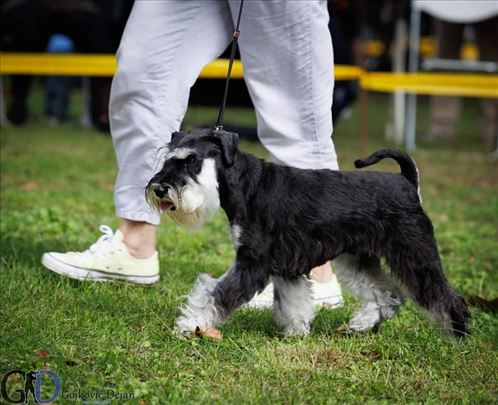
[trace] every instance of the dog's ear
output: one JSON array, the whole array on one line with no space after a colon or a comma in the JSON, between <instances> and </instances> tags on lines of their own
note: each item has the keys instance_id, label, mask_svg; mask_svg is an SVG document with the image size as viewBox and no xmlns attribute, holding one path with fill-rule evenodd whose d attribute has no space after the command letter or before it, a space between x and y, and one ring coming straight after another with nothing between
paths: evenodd
<instances>
[{"instance_id":1,"label":"dog's ear","mask_svg":"<svg viewBox=\"0 0 498 405\"><path fill-rule=\"evenodd\" d=\"M238 149L239 141L239 135L235 133L221 130L213 130L212 136L217 144L219 144L222 150L222 155L226 165L228 166L232 166L234 162L235 155Z\"/></svg>"}]
</instances>

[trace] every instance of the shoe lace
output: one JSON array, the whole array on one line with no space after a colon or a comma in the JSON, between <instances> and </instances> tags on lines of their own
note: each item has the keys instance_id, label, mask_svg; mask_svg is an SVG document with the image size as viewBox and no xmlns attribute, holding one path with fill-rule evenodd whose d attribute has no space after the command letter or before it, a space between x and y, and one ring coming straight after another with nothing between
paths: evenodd
<instances>
[{"instance_id":1,"label":"shoe lace","mask_svg":"<svg viewBox=\"0 0 498 405\"><path fill-rule=\"evenodd\" d=\"M106 250L110 247L110 243L114 235L113 230L108 226L103 224L99 226L99 229L102 234L98 240L94 243L86 250L80 253L83 257L88 259L96 253L101 252Z\"/></svg>"},{"instance_id":2,"label":"shoe lace","mask_svg":"<svg viewBox=\"0 0 498 405\"><path fill-rule=\"evenodd\" d=\"M99 225L99 229L102 234L98 240L93 244L92 244L88 250L93 251L95 252L100 250L105 246L107 246L109 241L113 238L114 234L113 230L108 226L104 224Z\"/></svg>"}]
</instances>

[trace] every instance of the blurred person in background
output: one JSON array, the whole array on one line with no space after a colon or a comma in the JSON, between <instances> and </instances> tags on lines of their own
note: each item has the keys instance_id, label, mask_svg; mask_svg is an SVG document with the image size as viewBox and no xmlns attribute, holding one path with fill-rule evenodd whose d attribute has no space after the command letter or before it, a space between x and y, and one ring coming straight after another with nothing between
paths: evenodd
<instances>
[{"instance_id":1,"label":"blurred person in background","mask_svg":"<svg viewBox=\"0 0 498 405\"><path fill-rule=\"evenodd\" d=\"M107 27L99 9L91 0L7 0L2 3L0 10L2 24L1 41L2 50L13 52L44 52L47 48L50 36L55 33L66 34L73 42L77 52L90 53L112 53ZM32 77L28 75L13 75L10 79L10 92L11 100L7 109L7 117L13 125L24 125L28 118L27 101L32 81ZM108 130L109 125L108 112L108 104L111 79L98 77L91 77L90 82L91 98L90 105L91 117L95 126L102 130Z\"/></svg>"},{"instance_id":2,"label":"blurred person in background","mask_svg":"<svg viewBox=\"0 0 498 405\"><path fill-rule=\"evenodd\" d=\"M349 0L336 0L327 2L330 16L329 29L333 40L334 48L334 63L337 65L353 65L359 62L354 51L358 44L357 39L359 35L357 20L357 16ZM335 83L334 87L332 109L332 115L334 126L339 118L350 114L349 106L357 99L357 85L356 81L350 80L340 80Z\"/></svg>"},{"instance_id":3,"label":"blurred person in background","mask_svg":"<svg viewBox=\"0 0 498 405\"><path fill-rule=\"evenodd\" d=\"M122 220L116 233L106 226L100 227L104 235L85 252L45 253L41 262L52 271L78 279L118 279L151 285L159 280L159 264L156 246L157 227L160 222L160 213L147 204L143 189L154 173L160 148L169 142L171 134L179 129L188 105L189 91L204 66L219 56L231 42L241 1L189 1L176 0L172 1L135 1L117 54L118 68L112 84L110 108L110 124L119 170L115 188L116 215ZM332 137L333 50L328 25L327 2L323 0L307 1L245 1L242 15L239 48L244 65L245 79L255 107L260 140L270 152L273 162L308 169L339 169ZM326 263L312 272L314 298L317 305L341 306L342 296L330 264ZM271 306L273 299L271 284L251 302L254 307Z\"/></svg>"},{"instance_id":4,"label":"blurred person in background","mask_svg":"<svg viewBox=\"0 0 498 405\"><path fill-rule=\"evenodd\" d=\"M70 76L48 76L44 79L45 101L45 115L50 126L55 126L68 119L69 100L74 78ZM74 45L70 38L61 34L54 34L50 37L46 52L53 53L69 53L74 51Z\"/></svg>"}]
</instances>

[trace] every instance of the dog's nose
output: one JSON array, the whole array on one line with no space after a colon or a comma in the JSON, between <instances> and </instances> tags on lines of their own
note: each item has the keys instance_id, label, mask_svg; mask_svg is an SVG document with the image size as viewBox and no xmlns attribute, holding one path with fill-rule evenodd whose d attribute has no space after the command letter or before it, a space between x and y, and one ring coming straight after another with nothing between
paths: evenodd
<instances>
[{"instance_id":1,"label":"dog's nose","mask_svg":"<svg viewBox=\"0 0 498 405\"><path fill-rule=\"evenodd\" d=\"M155 195L159 198L163 198L167 193L167 189L162 185L158 183L154 187L154 191Z\"/></svg>"}]
</instances>

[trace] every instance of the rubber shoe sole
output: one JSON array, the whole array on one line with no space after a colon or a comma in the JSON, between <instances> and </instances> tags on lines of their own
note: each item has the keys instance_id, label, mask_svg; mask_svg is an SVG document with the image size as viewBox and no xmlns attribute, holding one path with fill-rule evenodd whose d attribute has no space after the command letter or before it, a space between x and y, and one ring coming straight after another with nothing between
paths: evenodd
<instances>
[{"instance_id":1,"label":"rubber shoe sole","mask_svg":"<svg viewBox=\"0 0 498 405\"><path fill-rule=\"evenodd\" d=\"M330 296L332 297L328 297L319 299L313 299L313 302L316 308L339 308L343 306L344 305L344 301L342 297L343 296Z\"/></svg>"},{"instance_id":2,"label":"rubber shoe sole","mask_svg":"<svg viewBox=\"0 0 498 405\"><path fill-rule=\"evenodd\" d=\"M41 263L48 269L60 275L79 280L103 282L110 281L120 281L148 285L157 283L160 279L160 275L148 276L141 276L125 275L113 273L102 272L95 270L91 270L75 267L62 262L56 259L46 252L42 257Z\"/></svg>"}]
</instances>

